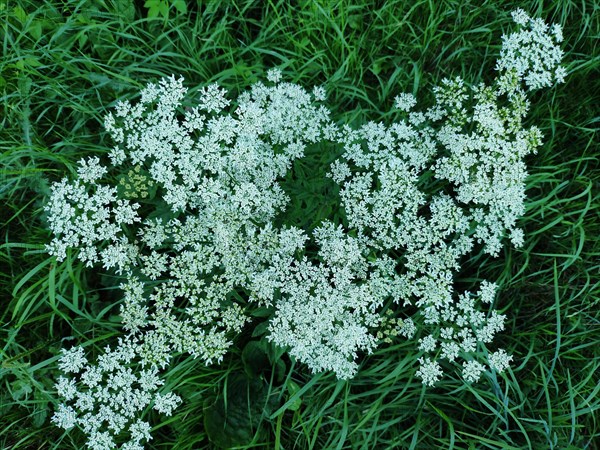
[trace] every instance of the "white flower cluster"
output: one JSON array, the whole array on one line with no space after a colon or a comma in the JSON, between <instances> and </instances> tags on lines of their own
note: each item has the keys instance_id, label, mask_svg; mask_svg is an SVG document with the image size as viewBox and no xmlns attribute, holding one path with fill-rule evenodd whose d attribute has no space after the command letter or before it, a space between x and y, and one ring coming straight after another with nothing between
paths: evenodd
<instances>
[{"instance_id":1,"label":"white flower cluster","mask_svg":"<svg viewBox=\"0 0 600 450\"><path fill-rule=\"evenodd\" d=\"M514 74L518 79L522 79L530 90L552 86L553 82L562 83L566 75L566 69L559 65L564 53L556 44L562 42L563 38L561 25L555 24L550 28L542 19L534 19L521 9L517 9L512 14L514 21L523 27L528 27L527 31L522 31L503 36L503 43L501 53L496 68L500 71L504 71Z\"/></svg>"},{"instance_id":2,"label":"white flower cluster","mask_svg":"<svg viewBox=\"0 0 600 450\"><path fill-rule=\"evenodd\" d=\"M117 145L110 151L110 166L102 166L98 157L79 162L78 177L70 183L66 178L53 186L52 195L46 209L54 238L47 250L62 261L68 248L79 249L78 258L89 265L99 262L126 275L122 288L121 316L129 348L137 357L140 365L155 370L166 367L174 353L187 353L209 364L221 360L231 344L231 339L247 322L249 304L271 306L282 278L277 268L290 267L307 239L302 229L273 227L275 216L283 210L288 199L277 181L287 173L293 160L302 156L305 146L321 141L324 130L334 126L328 116L329 112L316 101L325 95L321 88L311 94L295 84L281 83L270 86L255 84L250 92L240 95L234 113L221 111L229 104L224 91L213 85L200 90L196 107L184 109L182 103L186 93L182 80L171 77L143 89L140 103L119 102L115 114L106 116L105 125ZM73 408L61 407L56 420L62 425L81 423L67 419L76 417ZM177 403L159 396L153 400L161 413ZM92 442L105 442L104 434L84 427ZM59 363L64 370L74 359Z\"/></svg>"},{"instance_id":3,"label":"white flower cluster","mask_svg":"<svg viewBox=\"0 0 600 450\"><path fill-rule=\"evenodd\" d=\"M100 261L107 270L116 267L119 273L135 261L138 251L136 247L130 244L123 231L122 225L131 225L140 220L137 214L138 204L117 197L117 188L99 184L98 181L107 171L106 167L101 166L96 156L79 162L78 179L70 183L66 178L52 186L52 194L49 202L46 206L50 228L56 237L47 247L48 252L60 260L65 259L67 248L79 248L79 259L89 266Z\"/></svg>"},{"instance_id":4,"label":"white flower cluster","mask_svg":"<svg viewBox=\"0 0 600 450\"><path fill-rule=\"evenodd\" d=\"M100 356L96 365L88 365L82 346L63 351L59 363L61 370L71 374L71 378L59 377L55 386L59 395L66 402L59 405L51 420L58 426L67 430L78 425L88 437L87 448L94 450L112 450L117 447L117 441L122 441L126 434L129 438L120 448L126 450L142 450L144 442L151 439L149 423L138 418L147 407L151 406L160 413L169 416L181 401L179 397L172 393L161 394L158 390L164 382L160 379L156 368L150 368L134 372L130 366L139 359L136 353L136 346L129 342L121 340L116 349L106 348L104 354Z\"/></svg>"},{"instance_id":5,"label":"white flower cluster","mask_svg":"<svg viewBox=\"0 0 600 450\"><path fill-rule=\"evenodd\" d=\"M269 339L282 347L289 347L291 354L307 364L314 371L333 370L339 378L349 378L356 374L358 351L370 351L378 345L373 332L380 324L382 319L378 312L385 298L390 296L394 286L389 261L383 259L370 263L366 257L366 248L356 239L346 234L341 226L336 227L329 221L314 230L313 236L319 248L318 262L311 262L307 257L278 268L278 288L281 294L274 317L271 319Z\"/></svg>"},{"instance_id":6,"label":"white flower cluster","mask_svg":"<svg viewBox=\"0 0 600 450\"><path fill-rule=\"evenodd\" d=\"M193 106L184 107L187 91L175 76L145 87L137 104L120 102L104 124L117 145L110 152L110 165L102 166L96 156L79 162L78 178L56 183L46 210L54 238L47 250L60 260L66 257L67 248L79 249L79 258L89 266L96 263L126 274L120 315L128 335L118 355L135 355L144 369L154 374L168 364L173 353L188 353L208 364L221 359L256 307L272 307L268 338L315 371L331 370L342 379L355 375L360 352L370 352L382 342L381 337L418 335L418 377L431 386L443 376L442 360L462 366L463 379L474 383L489 368L500 372L508 367L511 357L503 349L478 362L477 357L504 327L505 316L490 310L498 286L484 280L476 293L454 291L454 277L462 260L478 244L489 254L498 255L505 236L516 246L523 245L523 233L515 223L524 212L524 181L527 174L523 158L541 144L541 133L536 128L524 129L522 123L529 101L520 85L523 80L531 89L533 73L556 71L561 54L549 36L550 30L517 11L514 19L534 29L505 39L498 67L501 72L492 85L467 86L462 79L445 80L435 89L436 104L424 111L415 111L416 98L402 93L395 100L403 119L389 125L369 122L358 129L332 122L327 109L319 103L327 97L321 86L309 92L295 84L281 82L281 71L274 69L267 73L270 84L257 83L233 101L215 84L199 90ZM280 224L288 199L279 182L308 145L343 146L343 156L331 164L329 175L339 185L345 219L341 225L324 220L312 233ZM54 420L63 427L78 424L82 406L61 406ZM122 368L97 370L117 372L130 391L135 383L143 383L126 366L129 356L114 356ZM59 365L66 372L78 373L87 364L81 350L73 350ZM157 410L168 413L179 401L175 397L150 395ZM75 381L61 378L59 390L67 402L81 395L75 393ZM85 425L95 443L109 439L99 431L102 424L124 430L107 419L95 428ZM99 397L105 407L124 408L108 397ZM131 436L145 436L142 425L132 425ZM410 304L419 311L413 318L402 311ZM380 314L391 305L399 318ZM550 54L540 67L535 58Z\"/></svg>"},{"instance_id":7,"label":"white flower cluster","mask_svg":"<svg viewBox=\"0 0 600 450\"><path fill-rule=\"evenodd\" d=\"M560 27L554 26L551 31L541 20L530 19L523 11L517 11L514 15L516 21L532 29L505 37L498 68L500 74L490 87L482 84L469 88L462 79L446 79L435 89L436 103L424 112L410 112L416 103L410 94L402 94L396 98L396 107L406 112L406 119L387 126L380 123L369 123L357 130L344 127L340 141L346 149L343 158L332 165L330 176L341 186L340 196L350 228L357 231L359 245L388 254L392 249L402 255L391 271L405 288L397 290L394 300L417 306L423 319L421 330L430 329L419 341L419 350L428 355L419 359L421 366L417 373L425 385L432 385L443 375L439 360L456 361L463 359L463 378L469 382L477 381L487 366L472 358L504 328L505 317L493 311L484 312L479 304L491 305L498 286L484 280L477 294L454 292L453 277L460 268L460 260L477 244L483 244L486 252L496 257L502 247L502 239L507 235L515 246L523 245L523 233L515 224L524 211L526 169L523 158L540 146L542 137L538 128L523 129L522 122L529 106L521 81L531 89L551 84L550 72L560 74L562 69L558 65L563 53L554 43L559 41ZM490 355L486 362L494 370L503 371L512 357L501 350ZM443 183L441 190L431 191L421 180L425 175ZM554 81L562 81L558 74Z\"/></svg>"}]
</instances>

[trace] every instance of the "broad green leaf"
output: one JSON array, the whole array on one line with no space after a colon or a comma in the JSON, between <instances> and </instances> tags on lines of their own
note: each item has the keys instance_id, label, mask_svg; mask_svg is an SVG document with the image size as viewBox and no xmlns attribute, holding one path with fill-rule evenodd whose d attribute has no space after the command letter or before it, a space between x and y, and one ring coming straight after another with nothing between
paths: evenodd
<instances>
[{"instance_id":1,"label":"broad green leaf","mask_svg":"<svg viewBox=\"0 0 600 450\"><path fill-rule=\"evenodd\" d=\"M175 9L179 12L183 14L185 14L187 11L187 6L184 0L172 0L172 4Z\"/></svg>"},{"instance_id":2,"label":"broad green leaf","mask_svg":"<svg viewBox=\"0 0 600 450\"><path fill-rule=\"evenodd\" d=\"M204 405L204 426L210 440L217 448L227 448L248 445L253 439L263 414L262 408L265 404L266 398L268 392L262 380L253 379L242 373L234 373L226 381L226 385L217 399L207 400Z\"/></svg>"},{"instance_id":3,"label":"broad green leaf","mask_svg":"<svg viewBox=\"0 0 600 450\"><path fill-rule=\"evenodd\" d=\"M41 428L45 423L48 416L49 410L49 404L44 395L39 389L35 390L34 397L36 401L33 412L32 417L32 423L35 428Z\"/></svg>"},{"instance_id":4,"label":"broad green leaf","mask_svg":"<svg viewBox=\"0 0 600 450\"><path fill-rule=\"evenodd\" d=\"M247 343L242 352L242 360L246 373L251 377L260 377L261 375L266 379L271 379L271 373L275 382L280 383L284 379L286 367L284 362L281 358L286 351L263 338L258 341L251 341Z\"/></svg>"},{"instance_id":5,"label":"broad green leaf","mask_svg":"<svg viewBox=\"0 0 600 450\"><path fill-rule=\"evenodd\" d=\"M13 9L13 14L21 23L25 23L27 19L28 15L27 14L23 8L19 6L15 6Z\"/></svg>"},{"instance_id":6,"label":"broad green leaf","mask_svg":"<svg viewBox=\"0 0 600 450\"><path fill-rule=\"evenodd\" d=\"M160 0L148 0L144 3L144 7L148 8L147 18L154 18L158 16L159 12L159 6Z\"/></svg>"},{"instance_id":7,"label":"broad green leaf","mask_svg":"<svg viewBox=\"0 0 600 450\"><path fill-rule=\"evenodd\" d=\"M29 26L27 31L36 41L40 39L41 39L42 33L42 22L38 20L34 20Z\"/></svg>"},{"instance_id":8,"label":"broad green leaf","mask_svg":"<svg viewBox=\"0 0 600 450\"><path fill-rule=\"evenodd\" d=\"M273 308L260 307L255 309L250 314L254 317L260 317L258 318L268 317L272 316L274 311Z\"/></svg>"},{"instance_id":9,"label":"broad green leaf","mask_svg":"<svg viewBox=\"0 0 600 450\"><path fill-rule=\"evenodd\" d=\"M169 17L169 6L166 1L160 1L157 6L160 13L164 18L164 19L168 19Z\"/></svg>"},{"instance_id":10,"label":"broad green leaf","mask_svg":"<svg viewBox=\"0 0 600 450\"><path fill-rule=\"evenodd\" d=\"M300 390L299 385L290 379L286 382L286 386L289 396L289 398L293 398L295 394L297 394ZM299 409L302 403L302 400L300 396L296 397L287 407L288 410L295 411Z\"/></svg>"},{"instance_id":11,"label":"broad green leaf","mask_svg":"<svg viewBox=\"0 0 600 450\"><path fill-rule=\"evenodd\" d=\"M265 321L256 325L252 333L252 337L259 337L263 336L267 333L269 325L269 321Z\"/></svg>"},{"instance_id":12,"label":"broad green leaf","mask_svg":"<svg viewBox=\"0 0 600 450\"><path fill-rule=\"evenodd\" d=\"M264 340L258 341L251 341L247 343L242 352L242 361L245 370L249 377L257 377L262 373L271 368L271 364L268 357L266 346Z\"/></svg>"}]
</instances>

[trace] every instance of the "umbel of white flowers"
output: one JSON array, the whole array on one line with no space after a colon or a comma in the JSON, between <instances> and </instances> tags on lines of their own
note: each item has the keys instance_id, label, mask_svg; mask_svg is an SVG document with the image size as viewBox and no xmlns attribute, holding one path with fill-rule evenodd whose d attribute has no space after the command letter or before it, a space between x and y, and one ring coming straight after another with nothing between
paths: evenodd
<instances>
[{"instance_id":1,"label":"umbel of white flowers","mask_svg":"<svg viewBox=\"0 0 600 450\"><path fill-rule=\"evenodd\" d=\"M540 130L521 125L529 105L526 92L564 80L560 49L561 29L517 11L512 16L523 29L504 38L495 78L490 85L469 86L461 79L444 80L435 90L435 105L417 112L415 96L403 93L395 99L400 119L389 125L371 122L357 129L334 123L324 105L325 91L321 86L309 92L298 85L282 82L279 70L268 71L268 84L256 83L232 103L216 84L201 89L193 107L182 108L187 91L182 79L168 78L147 86L136 104L120 102L104 123L115 144L105 165L98 156L80 160L77 178L55 183L46 209L53 239L46 249L62 261L68 249L78 249L78 258L89 266L97 264L125 275L120 313L126 334L115 349L107 348L96 365L88 363L80 346L64 352L59 367L73 376L60 378L56 386L64 400L52 420L65 429L78 425L88 436L89 449L113 448L116 437L128 431L132 439L122 448L139 449L149 437L149 425L138 417L149 405L168 415L181 400L172 393L158 393L160 372L175 353L187 353L209 364L221 361L233 338L249 321L249 313L255 307L273 307L267 337L316 372L329 370L345 380L356 374L358 356L397 335L415 339L416 375L429 387L443 377L442 360L459 365L466 382L476 382L486 370L502 372L513 358L503 350L487 350L496 333L503 330L505 317L491 309L498 286L483 280L477 292L454 292L453 279L462 259L480 244L489 255L498 255L506 235L516 247L523 244L523 233L515 224L524 211L525 157L542 143ZM346 223L324 222L310 234L295 227L274 225L289 200L279 183L308 145L343 146L343 156L331 164L329 175L338 186ZM391 301L399 318L391 320L381 309ZM245 304L233 300L232 291L247 295ZM305 251L310 241L319 248L316 255ZM411 318L404 310L409 304L419 312Z\"/></svg>"}]
</instances>

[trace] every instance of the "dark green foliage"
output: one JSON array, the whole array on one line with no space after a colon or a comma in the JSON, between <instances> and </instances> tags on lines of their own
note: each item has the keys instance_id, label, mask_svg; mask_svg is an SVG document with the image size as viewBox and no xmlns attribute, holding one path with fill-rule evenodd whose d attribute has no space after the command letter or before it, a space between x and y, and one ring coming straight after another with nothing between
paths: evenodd
<instances>
[{"instance_id":1,"label":"dark green foliage","mask_svg":"<svg viewBox=\"0 0 600 450\"><path fill-rule=\"evenodd\" d=\"M243 373L234 372L225 380L225 384L222 388L223 392L214 399L209 398L205 401L204 414L204 426L211 442L218 448L228 448L247 445L251 443L255 434L261 422L267 396L267 389L262 380Z\"/></svg>"},{"instance_id":2,"label":"dark green foliage","mask_svg":"<svg viewBox=\"0 0 600 450\"><path fill-rule=\"evenodd\" d=\"M104 154L111 145L102 127L102 118L117 99L132 98L140 87L163 76L182 74L191 89L217 80L235 96L275 66L282 68L285 79L307 86L325 85L334 119L357 125L368 120L394 120L393 96L411 91L424 106L431 97L431 88L444 77L460 75L471 83L491 80L502 33L511 29L510 11L518 6L545 20L564 24L566 84L534 94L527 124L541 127L545 145L528 160L529 171L527 212L521 222L527 233L524 249L508 249L497 259L480 254L465 262L459 282L464 287L481 279L498 280L501 290L495 306L508 317L507 329L497 337L497 343L515 356L513 367L503 378L487 378L472 386L448 377L435 388L425 391L415 377L414 344L400 340L365 357L356 379L340 382L330 374L311 375L306 368L279 357L267 345L244 336L223 363L207 368L190 358L180 357L165 375L168 384L185 402L170 419L156 415L150 449L194 449L238 445L242 448L352 449L595 449L600 441L600 177L598 135L600 92L600 6L592 1L523 2L469 1L338 0L188 1L183 9L178 1L87 0L45 1L0 1L0 385L0 449L83 449L83 436L77 432L65 434L48 422L54 405L53 381L59 349L78 341L92 353L115 341L120 329L117 320L120 279L69 259L58 264L43 252L49 238L43 210L51 182L70 175L79 157ZM337 156L317 147L295 165L283 185L292 199L290 215L308 229L316 218L339 215L333 186L322 180L326 164Z\"/></svg>"}]
</instances>

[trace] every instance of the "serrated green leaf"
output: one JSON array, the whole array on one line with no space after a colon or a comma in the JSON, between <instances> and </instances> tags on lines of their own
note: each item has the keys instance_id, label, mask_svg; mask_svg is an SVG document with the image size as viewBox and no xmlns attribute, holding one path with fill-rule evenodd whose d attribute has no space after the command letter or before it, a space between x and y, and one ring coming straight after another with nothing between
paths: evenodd
<instances>
[{"instance_id":1,"label":"serrated green leaf","mask_svg":"<svg viewBox=\"0 0 600 450\"><path fill-rule=\"evenodd\" d=\"M15 380L11 385L11 395L14 401L19 401L25 398L33 392L33 388L29 382L25 380Z\"/></svg>"},{"instance_id":2,"label":"serrated green leaf","mask_svg":"<svg viewBox=\"0 0 600 450\"><path fill-rule=\"evenodd\" d=\"M144 8L148 8L147 17L150 18L154 18L158 16L159 11L158 7L160 2L160 0L147 0L144 4Z\"/></svg>"}]
</instances>

